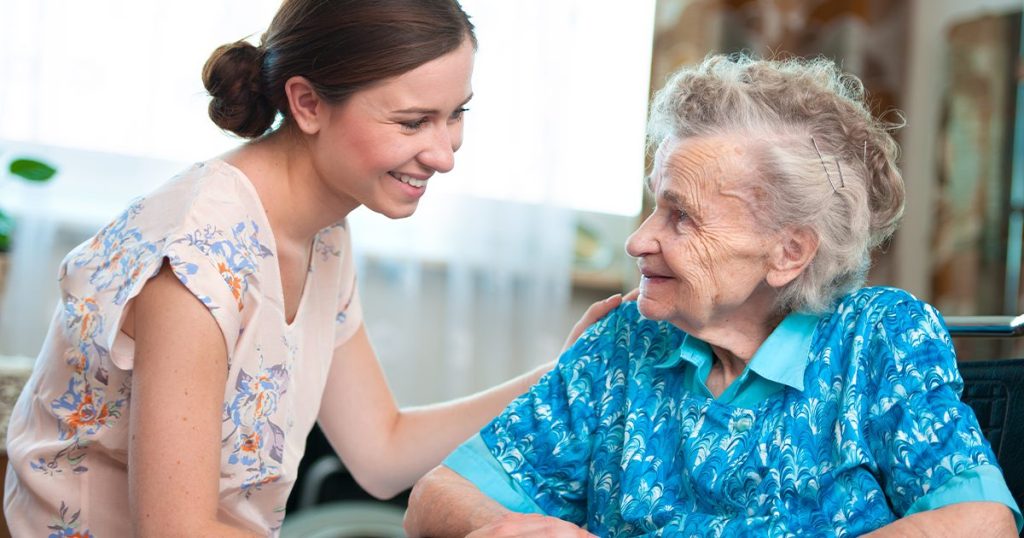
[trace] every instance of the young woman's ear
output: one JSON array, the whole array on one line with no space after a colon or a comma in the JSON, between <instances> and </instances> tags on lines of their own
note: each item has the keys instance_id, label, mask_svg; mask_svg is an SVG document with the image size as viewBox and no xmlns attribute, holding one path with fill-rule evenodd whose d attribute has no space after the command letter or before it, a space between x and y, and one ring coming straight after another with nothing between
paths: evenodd
<instances>
[{"instance_id":1,"label":"young woman's ear","mask_svg":"<svg viewBox=\"0 0 1024 538\"><path fill-rule=\"evenodd\" d=\"M781 288L799 276L813 259L816 253L819 243L817 235L807 227L795 227L786 230L781 235L778 241L771 250L767 278L768 284L775 288Z\"/></svg>"},{"instance_id":2,"label":"young woman's ear","mask_svg":"<svg viewBox=\"0 0 1024 538\"><path fill-rule=\"evenodd\" d=\"M305 77L293 76L286 81L284 87L291 116L296 126L305 134L316 134L321 129L325 112L322 100L312 85Z\"/></svg>"}]
</instances>

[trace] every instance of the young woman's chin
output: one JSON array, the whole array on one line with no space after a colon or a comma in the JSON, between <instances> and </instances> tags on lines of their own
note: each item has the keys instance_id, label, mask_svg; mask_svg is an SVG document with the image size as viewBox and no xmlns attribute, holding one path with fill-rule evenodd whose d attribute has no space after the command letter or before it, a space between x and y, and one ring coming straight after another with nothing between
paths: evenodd
<instances>
[{"instance_id":1,"label":"young woman's chin","mask_svg":"<svg viewBox=\"0 0 1024 538\"><path fill-rule=\"evenodd\" d=\"M418 202L414 203L407 203L403 204L389 203L381 204L376 207L368 207L369 209L390 219L396 220L408 218L414 214L418 206Z\"/></svg>"},{"instance_id":2,"label":"young woman's chin","mask_svg":"<svg viewBox=\"0 0 1024 538\"><path fill-rule=\"evenodd\" d=\"M417 188L394 179L389 175L383 188L375 194L373 202L365 204L370 210L392 219L403 219L412 216L418 207L419 202L426 192L426 186Z\"/></svg>"}]
</instances>

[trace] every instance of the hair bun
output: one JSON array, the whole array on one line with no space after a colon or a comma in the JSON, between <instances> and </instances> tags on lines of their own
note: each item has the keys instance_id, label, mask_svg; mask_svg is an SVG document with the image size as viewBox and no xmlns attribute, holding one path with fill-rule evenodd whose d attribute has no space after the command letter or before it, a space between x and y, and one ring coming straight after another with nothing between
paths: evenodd
<instances>
[{"instance_id":1,"label":"hair bun","mask_svg":"<svg viewBox=\"0 0 1024 538\"><path fill-rule=\"evenodd\" d=\"M202 75L204 86L212 98L208 110L210 118L218 127L244 138L255 138L265 133L273 124L277 111L262 92L262 75L263 51L245 40L219 46L211 55L204 66Z\"/></svg>"}]
</instances>

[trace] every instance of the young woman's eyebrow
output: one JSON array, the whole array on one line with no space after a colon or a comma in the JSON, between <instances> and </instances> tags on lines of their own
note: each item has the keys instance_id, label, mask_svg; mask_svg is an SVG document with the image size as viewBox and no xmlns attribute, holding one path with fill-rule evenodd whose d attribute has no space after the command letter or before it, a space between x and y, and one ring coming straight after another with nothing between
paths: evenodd
<instances>
[{"instance_id":1,"label":"young woman's eyebrow","mask_svg":"<svg viewBox=\"0 0 1024 538\"><path fill-rule=\"evenodd\" d=\"M441 111L434 109L417 107L408 108L394 111L394 113L405 114L409 114L432 115L437 114ZM471 94L456 108L460 108L464 106L473 98L473 94Z\"/></svg>"}]
</instances>

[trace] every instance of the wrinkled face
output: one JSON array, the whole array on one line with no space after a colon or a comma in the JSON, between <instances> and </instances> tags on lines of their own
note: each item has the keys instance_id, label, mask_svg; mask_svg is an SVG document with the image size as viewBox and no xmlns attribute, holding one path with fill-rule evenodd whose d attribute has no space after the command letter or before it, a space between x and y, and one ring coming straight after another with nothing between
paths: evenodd
<instances>
[{"instance_id":1,"label":"wrinkled face","mask_svg":"<svg viewBox=\"0 0 1024 538\"><path fill-rule=\"evenodd\" d=\"M392 218L403 218L413 214L435 172L448 172L454 167L454 154L462 143L464 107L472 96L471 78L475 51L467 38L458 49L399 76L356 93L340 105L328 105L328 125L314 143L313 153L316 166L330 190L346 199Z\"/></svg>"},{"instance_id":2,"label":"wrinkled face","mask_svg":"<svg viewBox=\"0 0 1024 538\"><path fill-rule=\"evenodd\" d=\"M741 143L727 138L688 138L680 140L669 138L658 148L649 185L655 204L655 210L627 240L627 253L637 258L641 273L639 310L648 319L666 320L691 333L699 333L701 329L728 323L737 316L749 316L748 308L761 305L774 292L765 281L768 269L768 234L759 230L747 192L739 188L754 174Z\"/></svg>"}]
</instances>

